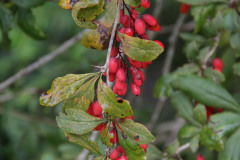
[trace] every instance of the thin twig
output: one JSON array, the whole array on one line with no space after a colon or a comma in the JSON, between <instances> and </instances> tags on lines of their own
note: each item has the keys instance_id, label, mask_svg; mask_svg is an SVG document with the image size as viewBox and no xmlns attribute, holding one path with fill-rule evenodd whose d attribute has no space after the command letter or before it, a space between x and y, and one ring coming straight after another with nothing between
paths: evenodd
<instances>
[{"instance_id":1,"label":"thin twig","mask_svg":"<svg viewBox=\"0 0 240 160\"><path fill-rule=\"evenodd\" d=\"M179 160L183 160L182 159L180 155L181 153L190 147L190 143L187 143L178 148L174 155L171 157L176 158Z\"/></svg>"},{"instance_id":2,"label":"thin twig","mask_svg":"<svg viewBox=\"0 0 240 160\"><path fill-rule=\"evenodd\" d=\"M208 53L202 62L202 67L203 69L207 68L207 64L209 59L215 52L219 44L221 35L219 32L215 38L214 37L215 42L214 46L212 48Z\"/></svg>"},{"instance_id":3,"label":"thin twig","mask_svg":"<svg viewBox=\"0 0 240 160\"><path fill-rule=\"evenodd\" d=\"M120 16L120 12L122 5L122 1L120 0L118 4L118 8L116 17L113 28L109 44L108 49L106 60L106 62L103 68L104 70L106 70L101 72L105 72L107 69L107 82L108 86L112 86L112 84L109 80L109 62L112 48L116 32L119 21Z\"/></svg>"},{"instance_id":4,"label":"thin twig","mask_svg":"<svg viewBox=\"0 0 240 160\"><path fill-rule=\"evenodd\" d=\"M173 58L174 57L175 49L175 48L177 41L181 26L182 26L186 16L185 14L181 14L178 19L176 23L172 33L169 38L169 46L167 50L166 57L165 61L164 62L163 71L162 69L162 74L166 74L170 72L171 67ZM152 130L159 117L162 110L163 106L167 100L167 98L165 97L163 97L159 99L152 116L151 119L151 120L148 125L147 125L150 131Z\"/></svg>"},{"instance_id":5,"label":"thin twig","mask_svg":"<svg viewBox=\"0 0 240 160\"><path fill-rule=\"evenodd\" d=\"M29 65L25 68L21 70L7 79L1 83L0 84L0 92L7 88L8 87L12 84L17 80L26 75L30 73L47 63L52 60L56 57L63 53L72 46L78 41L82 38L84 32L80 32L80 33L70 39L66 41L62 44L61 43L60 47L53 51L45 55L33 63Z\"/></svg>"}]
</instances>

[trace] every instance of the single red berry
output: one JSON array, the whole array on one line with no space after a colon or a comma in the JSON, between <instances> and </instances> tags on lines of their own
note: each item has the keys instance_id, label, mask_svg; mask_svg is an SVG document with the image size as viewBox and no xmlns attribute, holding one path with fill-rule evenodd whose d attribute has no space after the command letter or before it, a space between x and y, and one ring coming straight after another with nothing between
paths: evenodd
<instances>
[{"instance_id":1,"label":"single red berry","mask_svg":"<svg viewBox=\"0 0 240 160\"><path fill-rule=\"evenodd\" d=\"M92 103L93 107L93 114L97 116L102 115L102 109L101 105L97 102L93 102L95 103Z\"/></svg>"},{"instance_id":2,"label":"single red berry","mask_svg":"<svg viewBox=\"0 0 240 160\"><path fill-rule=\"evenodd\" d=\"M116 148L109 156L110 159L112 160L116 160L118 158L119 154L118 150Z\"/></svg>"},{"instance_id":3,"label":"single red berry","mask_svg":"<svg viewBox=\"0 0 240 160\"><path fill-rule=\"evenodd\" d=\"M124 9L121 9L120 14L120 21L123 15L124 17Z\"/></svg>"},{"instance_id":4,"label":"single red berry","mask_svg":"<svg viewBox=\"0 0 240 160\"><path fill-rule=\"evenodd\" d=\"M143 35L145 33L146 29L146 27L145 23L141 18L137 18L135 21L135 22L134 26L137 34L139 35Z\"/></svg>"},{"instance_id":5,"label":"single red berry","mask_svg":"<svg viewBox=\"0 0 240 160\"><path fill-rule=\"evenodd\" d=\"M163 43L157 40L153 40L158 44L164 49L164 47Z\"/></svg>"},{"instance_id":6,"label":"single red berry","mask_svg":"<svg viewBox=\"0 0 240 160\"><path fill-rule=\"evenodd\" d=\"M206 110L207 119L209 120L211 116L213 113L212 113L208 110Z\"/></svg>"},{"instance_id":7,"label":"single red berry","mask_svg":"<svg viewBox=\"0 0 240 160\"><path fill-rule=\"evenodd\" d=\"M157 25L153 27L148 25L147 24L147 29L148 29L155 32L159 32L161 29L161 27L158 23Z\"/></svg>"},{"instance_id":8,"label":"single red berry","mask_svg":"<svg viewBox=\"0 0 240 160\"><path fill-rule=\"evenodd\" d=\"M118 90L118 95L123 96L125 95L127 91L127 87L125 87L120 90Z\"/></svg>"},{"instance_id":9,"label":"single red berry","mask_svg":"<svg viewBox=\"0 0 240 160\"><path fill-rule=\"evenodd\" d=\"M180 13L185 14L188 12L191 7L192 6L184 3L182 3L180 9Z\"/></svg>"},{"instance_id":10,"label":"single red berry","mask_svg":"<svg viewBox=\"0 0 240 160\"><path fill-rule=\"evenodd\" d=\"M110 133L113 134L113 138L110 139L110 142L113 143L117 143L119 140L117 132L115 128L111 130Z\"/></svg>"},{"instance_id":11,"label":"single red berry","mask_svg":"<svg viewBox=\"0 0 240 160\"><path fill-rule=\"evenodd\" d=\"M92 129L95 131L99 131L104 127L104 123L99 124L96 128Z\"/></svg>"},{"instance_id":12,"label":"single red berry","mask_svg":"<svg viewBox=\"0 0 240 160\"><path fill-rule=\"evenodd\" d=\"M196 160L205 160L205 158L200 154L198 154L196 158Z\"/></svg>"},{"instance_id":13,"label":"single red berry","mask_svg":"<svg viewBox=\"0 0 240 160\"><path fill-rule=\"evenodd\" d=\"M215 113L216 112L216 108L210 106L206 106L206 110L210 111L211 113Z\"/></svg>"},{"instance_id":14,"label":"single red berry","mask_svg":"<svg viewBox=\"0 0 240 160\"><path fill-rule=\"evenodd\" d=\"M144 150L146 154L147 150L148 145L146 144L140 144L140 145Z\"/></svg>"},{"instance_id":15,"label":"single red berry","mask_svg":"<svg viewBox=\"0 0 240 160\"><path fill-rule=\"evenodd\" d=\"M116 94L118 94L118 90L119 91L116 85L114 85L113 88L113 92Z\"/></svg>"},{"instance_id":16,"label":"single red berry","mask_svg":"<svg viewBox=\"0 0 240 160\"><path fill-rule=\"evenodd\" d=\"M141 0L141 6L142 6L146 9L148 9L150 7L150 3L149 0Z\"/></svg>"},{"instance_id":17,"label":"single red berry","mask_svg":"<svg viewBox=\"0 0 240 160\"><path fill-rule=\"evenodd\" d=\"M218 111L220 113L224 112L224 109L223 108L219 108Z\"/></svg>"},{"instance_id":18,"label":"single red berry","mask_svg":"<svg viewBox=\"0 0 240 160\"><path fill-rule=\"evenodd\" d=\"M109 72L112 73L116 73L118 68L118 60L115 58L110 58L109 63Z\"/></svg>"},{"instance_id":19,"label":"single red berry","mask_svg":"<svg viewBox=\"0 0 240 160\"><path fill-rule=\"evenodd\" d=\"M121 24L125 27L128 27L129 23L129 16L127 15L123 15L125 16L122 16L120 20Z\"/></svg>"},{"instance_id":20,"label":"single red berry","mask_svg":"<svg viewBox=\"0 0 240 160\"><path fill-rule=\"evenodd\" d=\"M146 62L142 62L142 69L143 69L147 68L148 64Z\"/></svg>"},{"instance_id":21,"label":"single red berry","mask_svg":"<svg viewBox=\"0 0 240 160\"><path fill-rule=\"evenodd\" d=\"M109 80L110 82L114 82L116 77L116 73L109 73Z\"/></svg>"},{"instance_id":22,"label":"single red berry","mask_svg":"<svg viewBox=\"0 0 240 160\"><path fill-rule=\"evenodd\" d=\"M126 29L126 28L123 27L119 29L119 32L124 34ZM120 42L120 39L118 33L117 36L117 41Z\"/></svg>"},{"instance_id":23,"label":"single red berry","mask_svg":"<svg viewBox=\"0 0 240 160\"><path fill-rule=\"evenodd\" d=\"M141 86L143 85L143 81L140 77L139 79L135 78L134 77L133 81L136 85L140 87Z\"/></svg>"},{"instance_id":24,"label":"single red berry","mask_svg":"<svg viewBox=\"0 0 240 160\"><path fill-rule=\"evenodd\" d=\"M153 27L157 25L158 24L157 21L152 15L148 14L144 14L143 17L142 17L145 22L146 23L150 26Z\"/></svg>"},{"instance_id":25,"label":"single red berry","mask_svg":"<svg viewBox=\"0 0 240 160\"><path fill-rule=\"evenodd\" d=\"M221 59L219 58L215 58L212 62L213 68L216 69L222 70L224 66L224 65Z\"/></svg>"},{"instance_id":26,"label":"single red berry","mask_svg":"<svg viewBox=\"0 0 240 160\"><path fill-rule=\"evenodd\" d=\"M113 46L111 50L111 55L109 56L115 58L118 54L119 49L118 48L117 46Z\"/></svg>"},{"instance_id":27,"label":"single red berry","mask_svg":"<svg viewBox=\"0 0 240 160\"><path fill-rule=\"evenodd\" d=\"M125 81L126 79L125 73L124 69L120 68L117 70L116 76L117 74L117 79L120 81Z\"/></svg>"},{"instance_id":28,"label":"single red berry","mask_svg":"<svg viewBox=\"0 0 240 160\"><path fill-rule=\"evenodd\" d=\"M92 115L94 115L93 112L93 105L91 104L87 110L86 112L90 115L94 116Z\"/></svg>"},{"instance_id":29,"label":"single red berry","mask_svg":"<svg viewBox=\"0 0 240 160\"><path fill-rule=\"evenodd\" d=\"M134 79L137 78L135 79L140 79L141 77L140 73L139 73L138 69L134 68L136 67L131 66L130 69L131 75L132 73L132 78Z\"/></svg>"},{"instance_id":30,"label":"single red berry","mask_svg":"<svg viewBox=\"0 0 240 160\"><path fill-rule=\"evenodd\" d=\"M222 70L218 68L213 69L220 73L222 73Z\"/></svg>"},{"instance_id":31,"label":"single red berry","mask_svg":"<svg viewBox=\"0 0 240 160\"><path fill-rule=\"evenodd\" d=\"M126 34L129 36L133 37L134 33L134 30L131 28L126 28L125 33Z\"/></svg>"},{"instance_id":32,"label":"single red berry","mask_svg":"<svg viewBox=\"0 0 240 160\"><path fill-rule=\"evenodd\" d=\"M123 119L128 119L133 120L133 115L125 118Z\"/></svg>"},{"instance_id":33,"label":"single red berry","mask_svg":"<svg viewBox=\"0 0 240 160\"><path fill-rule=\"evenodd\" d=\"M117 79L114 86L116 86L117 89L120 90L124 88L125 88L125 83L127 82L123 81L120 81L117 77Z\"/></svg>"},{"instance_id":34,"label":"single red berry","mask_svg":"<svg viewBox=\"0 0 240 160\"><path fill-rule=\"evenodd\" d=\"M138 86L134 83L132 83L131 86L132 91L135 96L136 96L140 95L141 91L140 87Z\"/></svg>"}]
</instances>

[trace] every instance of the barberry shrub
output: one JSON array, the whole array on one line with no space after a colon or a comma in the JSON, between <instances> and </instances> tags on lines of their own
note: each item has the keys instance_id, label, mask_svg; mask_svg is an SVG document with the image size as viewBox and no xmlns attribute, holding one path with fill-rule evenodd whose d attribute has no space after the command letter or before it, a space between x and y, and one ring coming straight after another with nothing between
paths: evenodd
<instances>
[{"instance_id":1,"label":"barberry shrub","mask_svg":"<svg viewBox=\"0 0 240 160\"><path fill-rule=\"evenodd\" d=\"M169 146L166 153L162 154L156 147L147 144L154 142L155 138L144 125L134 122L132 108L129 102L122 98L130 89L135 96L141 95L141 87L144 83L145 77L143 70L164 51L164 44L157 40L148 40L147 30L158 32L161 28L157 21L152 15L139 13L138 8L150 8L150 0L87 0L83 1L73 0L60 0L59 4L62 8L72 10L72 18L78 26L89 30L84 33L82 40L82 45L91 49L103 50L108 49L105 66L100 67L100 72L81 74L71 74L55 79L50 90L40 96L41 105L52 107L63 101L62 111L57 117L58 126L63 129L69 141L78 144L92 152L95 156L95 160L111 159L116 160L174 159L179 159L179 148L186 143L192 152L198 152L199 146L204 146L210 150L219 152L218 160L225 160L240 159L239 151L240 137L240 105L224 86L224 82L229 78L227 73L231 72L239 76L239 63L235 63L239 56L240 24L238 5L235 1L219 0L178 0L182 3L179 14L191 14L195 23L194 33L181 33L180 37L185 41L185 52L189 63L169 74L163 75L156 84L154 94L156 98L169 97L172 104L178 112L180 116L186 119L186 124L179 130L178 139L173 145ZM106 146L104 151L100 150L99 143L90 140L90 132L99 132L101 143ZM231 66L227 68L225 66L228 56L234 57ZM204 155L199 153L195 159L204 159ZM104 13L102 20L96 18ZM216 58L222 55L224 58Z\"/></svg>"}]
</instances>

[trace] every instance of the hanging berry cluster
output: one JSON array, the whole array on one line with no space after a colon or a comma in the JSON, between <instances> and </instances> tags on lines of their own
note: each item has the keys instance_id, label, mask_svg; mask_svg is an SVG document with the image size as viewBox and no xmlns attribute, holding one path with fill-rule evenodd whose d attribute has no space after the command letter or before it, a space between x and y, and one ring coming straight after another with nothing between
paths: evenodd
<instances>
[{"instance_id":1,"label":"hanging berry cluster","mask_svg":"<svg viewBox=\"0 0 240 160\"><path fill-rule=\"evenodd\" d=\"M127 90L126 74L128 74L129 69L132 77L131 88L134 95L138 96L141 92L140 88L143 84L145 77L144 72L140 69L145 69L148 65L152 63L152 61L146 62L142 62L131 59L129 56L125 56L128 58L124 58L124 54L121 49L121 41L118 34L117 34L114 45L111 51L111 57L109 63L109 81L112 82L116 81L113 88L114 93L119 94L117 95L123 96L126 94ZM161 30L161 26L158 23L156 19L152 16L148 14L140 15L137 11L135 7L126 5L123 0L123 8L121 9L119 22L120 21L121 25L119 25L118 32L125 34L131 37L136 37L142 39L148 39L148 34L147 36L146 30L155 31L157 32ZM150 8L150 1L146 0L142 0L139 7ZM165 47L160 41L156 40L154 41L163 48Z\"/></svg>"}]
</instances>

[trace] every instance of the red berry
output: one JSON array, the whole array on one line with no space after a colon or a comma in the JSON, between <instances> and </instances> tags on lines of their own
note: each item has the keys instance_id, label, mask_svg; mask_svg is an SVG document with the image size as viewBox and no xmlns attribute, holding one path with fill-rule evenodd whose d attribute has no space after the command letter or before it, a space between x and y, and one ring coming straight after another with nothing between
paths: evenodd
<instances>
[{"instance_id":1,"label":"red berry","mask_svg":"<svg viewBox=\"0 0 240 160\"><path fill-rule=\"evenodd\" d=\"M131 66L130 69L131 75L132 73L132 78L134 79L137 78L135 79L140 79L141 77L140 73L139 72L137 68L136 70L136 68Z\"/></svg>"},{"instance_id":2,"label":"red berry","mask_svg":"<svg viewBox=\"0 0 240 160\"><path fill-rule=\"evenodd\" d=\"M133 81L136 85L140 87L141 86L143 85L143 81L140 77L139 79L135 78L134 77Z\"/></svg>"},{"instance_id":3,"label":"red berry","mask_svg":"<svg viewBox=\"0 0 240 160\"><path fill-rule=\"evenodd\" d=\"M125 95L127 91L127 87L122 88L124 89L118 90L118 95L123 96Z\"/></svg>"},{"instance_id":4,"label":"red berry","mask_svg":"<svg viewBox=\"0 0 240 160\"><path fill-rule=\"evenodd\" d=\"M122 16L120 20L121 24L125 27L128 27L129 23L129 16L127 15L123 15L125 16Z\"/></svg>"},{"instance_id":5,"label":"red berry","mask_svg":"<svg viewBox=\"0 0 240 160\"><path fill-rule=\"evenodd\" d=\"M113 46L111 50L111 55L109 56L115 58L118 54L119 49L118 48L117 46Z\"/></svg>"},{"instance_id":6,"label":"red berry","mask_svg":"<svg viewBox=\"0 0 240 160\"><path fill-rule=\"evenodd\" d=\"M213 68L216 69L222 70L224 66L224 65L221 59L219 58L215 58L212 62Z\"/></svg>"},{"instance_id":7,"label":"red berry","mask_svg":"<svg viewBox=\"0 0 240 160\"><path fill-rule=\"evenodd\" d=\"M215 113L216 112L216 108L210 106L206 106L206 110L210 111L211 113Z\"/></svg>"},{"instance_id":8,"label":"red berry","mask_svg":"<svg viewBox=\"0 0 240 160\"><path fill-rule=\"evenodd\" d=\"M102 130L103 126L104 127L106 126L102 123L100 124L95 128L92 130L97 131Z\"/></svg>"},{"instance_id":9,"label":"red berry","mask_svg":"<svg viewBox=\"0 0 240 160\"><path fill-rule=\"evenodd\" d=\"M153 27L148 25L147 26L148 29L152 31L159 32L161 29L161 27L158 23L157 25Z\"/></svg>"},{"instance_id":10,"label":"red berry","mask_svg":"<svg viewBox=\"0 0 240 160\"><path fill-rule=\"evenodd\" d=\"M135 20L135 24L134 24L136 32L138 35L143 35L144 34L146 30L146 26L144 21L140 18L138 18Z\"/></svg>"},{"instance_id":11,"label":"red berry","mask_svg":"<svg viewBox=\"0 0 240 160\"><path fill-rule=\"evenodd\" d=\"M93 112L93 105L91 104L87 110L86 112L90 115L94 116L92 115L94 115Z\"/></svg>"},{"instance_id":12,"label":"red berry","mask_svg":"<svg viewBox=\"0 0 240 160\"><path fill-rule=\"evenodd\" d=\"M125 33L126 34L129 36L133 37L134 33L134 30L131 28L126 28Z\"/></svg>"},{"instance_id":13,"label":"red berry","mask_svg":"<svg viewBox=\"0 0 240 160\"><path fill-rule=\"evenodd\" d=\"M115 81L116 73L109 73L109 80L110 82L114 82Z\"/></svg>"},{"instance_id":14,"label":"red berry","mask_svg":"<svg viewBox=\"0 0 240 160\"><path fill-rule=\"evenodd\" d=\"M182 5L181 3L180 12L180 13L185 14L188 12L191 6L187 4L183 3Z\"/></svg>"},{"instance_id":15,"label":"red berry","mask_svg":"<svg viewBox=\"0 0 240 160\"><path fill-rule=\"evenodd\" d=\"M131 86L132 91L135 96L136 96L140 95L141 91L140 87L138 86L134 83L132 83Z\"/></svg>"},{"instance_id":16,"label":"red berry","mask_svg":"<svg viewBox=\"0 0 240 160\"><path fill-rule=\"evenodd\" d=\"M148 9L150 7L150 3L149 0L141 0L141 6L142 6L146 9Z\"/></svg>"},{"instance_id":17,"label":"red berry","mask_svg":"<svg viewBox=\"0 0 240 160\"><path fill-rule=\"evenodd\" d=\"M143 71L142 70L138 70L141 76L141 78L144 82L145 79L145 76Z\"/></svg>"},{"instance_id":18,"label":"red berry","mask_svg":"<svg viewBox=\"0 0 240 160\"><path fill-rule=\"evenodd\" d=\"M153 40L158 44L164 49L164 47L163 43L157 40Z\"/></svg>"},{"instance_id":19,"label":"red berry","mask_svg":"<svg viewBox=\"0 0 240 160\"><path fill-rule=\"evenodd\" d=\"M124 69L120 68L117 70L116 76L117 74L117 79L120 81L125 81L126 79L125 73Z\"/></svg>"},{"instance_id":20,"label":"red berry","mask_svg":"<svg viewBox=\"0 0 240 160\"><path fill-rule=\"evenodd\" d=\"M150 26L153 27L157 25L158 24L156 19L151 15L147 14L144 14L146 15L142 15L144 16L142 17L145 22L146 23Z\"/></svg>"},{"instance_id":21,"label":"red berry","mask_svg":"<svg viewBox=\"0 0 240 160\"><path fill-rule=\"evenodd\" d=\"M133 115L125 118L123 119L128 119L133 120Z\"/></svg>"},{"instance_id":22,"label":"red berry","mask_svg":"<svg viewBox=\"0 0 240 160\"><path fill-rule=\"evenodd\" d=\"M212 113L208 110L206 110L207 119L209 120L211 116L213 113Z\"/></svg>"},{"instance_id":23,"label":"red berry","mask_svg":"<svg viewBox=\"0 0 240 160\"><path fill-rule=\"evenodd\" d=\"M116 73L118 68L118 60L114 58L110 58L109 63L109 72L112 73Z\"/></svg>"},{"instance_id":24,"label":"red berry","mask_svg":"<svg viewBox=\"0 0 240 160\"><path fill-rule=\"evenodd\" d=\"M145 153L146 153L148 145L146 144L140 144L140 146L144 149Z\"/></svg>"},{"instance_id":25,"label":"red berry","mask_svg":"<svg viewBox=\"0 0 240 160\"><path fill-rule=\"evenodd\" d=\"M115 149L109 156L110 159L112 160L116 160L118 157L119 153L117 149Z\"/></svg>"},{"instance_id":26,"label":"red berry","mask_svg":"<svg viewBox=\"0 0 240 160\"><path fill-rule=\"evenodd\" d=\"M205 160L205 158L200 154L198 154L196 158L196 160Z\"/></svg>"},{"instance_id":27,"label":"red berry","mask_svg":"<svg viewBox=\"0 0 240 160\"><path fill-rule=\"evenodd\" d=\"M110 139L110 142L113 143L117 143L119 141L116 129L113 129L109 132L113 134L113 138Z\"/></svg>"},{"instance_id":28,"label":"red berry","mask_svg":"<svg viewBox=\"0 0 240 160\"><path fill-rule=\"evenodd\" d=\"M120 28L119 31L121 33L125 33L126 28ZM120 39L118 33L117 36L117 41L120 42Z\"/></svg>"},{"instance_id":29,"label":"red berry","mask_svg":"<svg viewBox=\"0 0 240 160\"><path fill-rule=\"evenodd\" d=\"M93 114L97 116L102 115L102 109L101 105L97 102L93 102L95 103L92 103L93 107Z\"/></svg>"},{"instance_id":30,"label":"red berry","mask_svg":"<svg viewBox=\"0 0 240 160\"><path fill-rule=\"evenodd\" d=\"M120 90L124 88L125 88L125 83L127 82L123 81L119 81L119 79L117 79L115 84L114 87L115 85L117 89Z\"/></svg>"},{"instance_id":31,"label":"red berry","mask_svg":"<svg viewBox=\"0 0 240 160\"><path fill-rule=\"evenodd\" d=\"M138 18L138 13L135 9L131 9L132 14L131 15L134 19Z\"/></svg>"},{"instance_id":32,"label":"red berry","mask_svg":"<svg viewBox=\"0 0 240 160\"><path fill-rule=\"evenodd\" d=\"M144 39L148 40L148 36L146 32L144 35L143 33L142 37L141 35L142 39Z\"/></svg>"},{"instance_id":33,"label":"red berry","mask_svg":"<svg viewBox=\"0 0 240 160\"><path fill-rule=\"evenodd\" d=\"M113 88L113 92L116 94L118 94L118 89L116 85L114 85Z\"/></svg>"}]
</instances>

